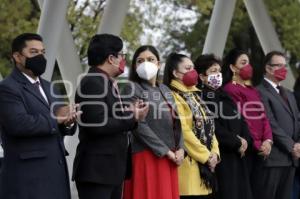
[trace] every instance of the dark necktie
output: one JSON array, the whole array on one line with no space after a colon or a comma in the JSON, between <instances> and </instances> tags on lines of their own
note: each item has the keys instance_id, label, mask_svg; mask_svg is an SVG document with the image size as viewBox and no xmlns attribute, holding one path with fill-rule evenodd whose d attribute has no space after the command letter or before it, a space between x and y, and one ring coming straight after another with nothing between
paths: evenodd
<instances>
[{"instance_id":1,"label":"dark necktie","mask_svg":"<svg viewBox=\"0 0 300 199\"><path fill-rule=\"evenodd\" d=\"M43 100L48 104L47 98L46 100L45 98L41 92L40 89L40 82L38 81L33 84L36 91Z\"/></svg>"},{"instance_id":2,"label":"dark necktie","mask_svg":"<svg viewBox=\"0 0 300 199\"><path fill-rule=\"evenodd\" d=\"M277 86L277 88L279 91L279 93L281 97L285 102L288 106L289 104L288 103L288 99L284 90L283 87L279 86Z\"/></svg>"}]
</instances>

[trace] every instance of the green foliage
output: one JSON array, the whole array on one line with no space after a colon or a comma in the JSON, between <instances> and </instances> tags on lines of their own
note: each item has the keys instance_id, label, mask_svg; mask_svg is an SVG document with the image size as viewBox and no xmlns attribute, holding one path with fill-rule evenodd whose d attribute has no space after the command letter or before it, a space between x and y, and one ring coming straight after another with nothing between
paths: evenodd
<instances>
[{"instance_id":1,"label":"green foliage","mask_svg":"<svg viewBox=\"0 0 300 199\"><path fill-rule=\"evenodd\" d=\"M296 62L300 60L300 3L296 0L263 0L274 24L275 29L284 48L290 56L290 64L294 70L294 67ZM255 84L261 79L262 69L261 65L264 54L244 4L243 0L237 0L233 18L224 52L225 55L229 50L235 47L244 49L250 52L251 57L251 61L255 68L256 75L254 81ZM201 14L190 32L186 32L178 37L179 41L185 44L185 48L191 53L193 59L202 53L204 43L212 10L213 0L209 0L205 1L196 1L196 5ZM207 2L206 4L202 2Z\"/></svg>"},{"instance_id":2,"label":"green foliage","mask_svg":"<svg viewBox=\"0 0 300 199\"><path fill-rule=\"evenodd\" d=\"M264 0L268 8L269 13L273 20L275 25L276 31L279 35L280 40L284 48L291 53L291 61L294 63L298 57L298 62L300 59L300 2L297 0Z\"/></svg>"},{"instance_id":3,"label":"green foliage","mask_svg":"<svg viewBox=\"0 0 300 199\"><path fill-rule=\"evenodd\" d=\"M192 30L191 32L187 32L183 33L182 38L182 42L184 42L187 49L191 54L192 59L195 59L198 55L202 54L202 52L204 45L205 40L207 31L208 29L210 19L213 8L213 1L211 0L207 0L203 1L196 1L195 4L196 8L197 6L197 11L201 13L198 18L197 22L193 25Z\"/></svg>"},{"instance_id":4,"label":"green foliage","mask_svg":"<svg viewBox=\"0 0 300 199\"><path fill-rule=\"evenodd\" d=\"M296 0L265 0L264 2L274 23L276 31L284 48L292 54L292 56L300 57L300 3ZM260 53L262 53L260 45L244 4L243 0L237 0L236 6L227 41L225 51L225 55L229 49L236 47L248 49L254 54L258 49ZM178 39L185 43L187 49L193 54L200 54L202 50L207 30L213 7L213 0L207 0L205 1L192 1L201 14L190 32L187 32L179 36ZM181 3L187 2L186 0Z\"/></svg>"},{"instance_id":5,"label":"green foliage","mask_svg":"<svg viewBox=\"0 0 300 199\"><path fill-rule=\"evenodd\" d=\"M1 0L0 9L0 24L1 22L0 30L0 73L5 77L11 70L10 56L11 42L14 37L24 32L36 32L38 25L40 13L40 10L36 0ZM69 7L67 17L74 40L77 47L79 56L83 63L85 62L87 49L90 38L96 33L105 4L105 0L93 1L85 1L71 0ZM124 27L121 34L127 44L129 52L131 52L139 46L139 38L141 31L141 25L138 20L140 17L138 12L134 7L125 19Z\"/></svg>"},{"instance_id":6,"label":"green foliage","mask_svg":"<svg viewBox=\"0 0 300 199\"><path fill-rule=\"evenodd\" d=\"M70 2L67 18L70 24L70 26L78 51L78 53L83 63L85 63L87 50L90 38L96 33L105 7L106 0L94 1L84 1L84 2L76 0ZM127 45L127 49L131 55L133 50L137 48L140 44L138 39L140 35L141 31L141 24L139 20L137 20L141 18L139 13L136 7L132 7L130 12L126 16L121 34L121 36L124 40Z\"/></svg>"},{"instance_id":7,"label":"green foliage","mask_svg":"<svg viewBox=\"0 0 300 199\"><path fill-rule=\"evenodd\" d=\"M150 0L131 0L130 8L124 23L121 35L125 42L130 58L134 51L141 43L146 44L154 44L160 51L163 58L172 51L183 51L191 54L193 59L201 53L203 48L214 3L214 0L158 0L154 1ZM9 73L11 68L10 59L10 47L12 39L17 35L23 32L35 32L37 29L40 12L37 0L1 0L0 9L0 72L4 77ZM291 64L294 65L300 58L300 5L298 0L263 0L273 21L277 32L284 48L289 52ZM68 11L67 17L78 52L81 59L82 63L86 63L86 55L88 44L90 39L96 32L106 4L106 0L71 0ZM231 48L236 47L247 49L251 54L252 61L255 66L259 66L263 56L263 52L242 0L237 0L236 6L224 53L226 54ZM162 40L155 44L153 34L141 41L141 35L147 34L147 30L151 30L154 33L162 33ZM192 20L180 17L181 12L188 12L197 13L193 24L186 23L186 20ZM172 8L168 10L165 8Z\"/></svg>"},{"instance_id":8,"label":"green foliage","mask_svg":"<svg viewBox=\"0 0 300 199\"><path fill-rule=\"evenodd\" d=\"M127 50L130 56L131 55L132 55L135 49L136 49L140 46L140 42L139 38L142 31L142 28L140 23L137 19L137 14L129 13L125 19L123 28L121 33L121 37L124 38L126 45Z\"/></svg>"},{"instance_id":9,"label":"green foliage","mask_svg":"<svg viewBox=\"0 0 300 199\"><path fill-rule=\"evenodd\" d=\"M98 1L98 2L94 1L90 2L91 1L84 1L84 2L76 0L71 0L69 7L67 17L74 40L78 50L79 55L81 60L85 58L90 38L96 33L97 29L104 6L105 0Z\"/></svg>"},{"instance_id":10,"label":"green foliage","mask_svg":"<svg viewBox=\"0 0 300 199\"><path fill-rule=\"evenodd\" d=\"M37 28L38 24L39 12L38 6L35 1L13 0L1 0L0 9L0 24L1 22L0 31L0 72L4 77L11 71L12 65L10 61L11 49L11 42L14 37L21 33L26 32L35 32Z\"/></svg>"}]
</instances>

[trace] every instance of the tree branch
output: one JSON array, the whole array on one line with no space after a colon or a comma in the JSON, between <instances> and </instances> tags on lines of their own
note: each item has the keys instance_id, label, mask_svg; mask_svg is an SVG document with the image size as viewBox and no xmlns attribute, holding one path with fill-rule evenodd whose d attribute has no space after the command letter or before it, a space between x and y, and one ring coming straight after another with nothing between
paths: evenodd
<instances>
[{"instance_id":1,"label":"tree branch","mask_svg":"<svg viewBox=\"0 0 300 199\"><path fill-rule=\"evenodd\" d=\"M31 6L31 11L28 17L29 20L32 20L34 18L38 18L40 11L41 10L37 1L38 0L30 0Z\"/></svg>"}]
</instances>

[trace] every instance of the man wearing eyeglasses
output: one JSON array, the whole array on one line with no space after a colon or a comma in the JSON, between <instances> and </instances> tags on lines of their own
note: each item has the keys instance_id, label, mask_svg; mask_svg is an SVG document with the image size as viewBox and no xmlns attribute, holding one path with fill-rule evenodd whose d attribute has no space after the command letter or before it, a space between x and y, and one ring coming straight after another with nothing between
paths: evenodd
<instances>
[{"instance_id":1,"label":"man wearing eyeglasses","mask_svg":"<svg viewBox=\"0 0 300 199\"><path fill-rule=\"evenodd\" d=\"M269 157L265 160L260 160L260 169L257 169L258 173L256 173L257 180L253 185L254 198L286 199L292 198L292 192L295 173L295 169L298 165L298 160L300 156L300 139L299 132L300 126L298 122L298 118L299 112L295 98L292 92L281 85L281 82L286 79L287 72L286 65L286 59L284 53L273 51L266 55L264 60L265 74L264 79L258 87L271 125L274 143Z\"/></svg>"},{"instance_id":2,"label":"man wearing eyeglasses","mask_svg":"<svg viewBox=\"0 0 300 199\"><path fill-rule=\"evenodd\" d=\"M88 72L81 80L76 94L75 101L80 104L80 109L83 113L79 119L79 142L76 153L73 169L73 179L76 183L78 194L80 199L121 199L123 182L126 175L126 171L130 170L130 158L131 153L129 145L128 132L137 127L137 122L144 119L148 112L150 106L145 103L141 102L125 107L120 96L116 78L124 72L125 64L125 55L122 51L123 47L122 39L117 36L109 34L97 34L90 40L88 51L88 61L90 68Z\"/></svg>"}]
</instances>

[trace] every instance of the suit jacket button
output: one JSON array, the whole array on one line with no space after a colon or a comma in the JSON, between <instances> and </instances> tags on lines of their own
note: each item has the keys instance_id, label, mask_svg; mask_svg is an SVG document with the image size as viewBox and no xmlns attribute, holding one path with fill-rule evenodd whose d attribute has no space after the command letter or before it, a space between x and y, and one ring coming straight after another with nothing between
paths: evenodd
<instances>
[{"instance_id":1,"label":"suit jacket button","mask_svg":"<svg viewBox=\"0 0 300 199\"><path fill-rule=\"evenodd\" d=\"M63 165L63 161L61 160L59 160L59 164Z\"/></svg>"},{"instance_id":2,"label":"suit jacket button","mask_svg":"<svg viewBox=\"0 0 300 199\"><path fill-rule=\"evenodd\" d=\"M54 128L52 128L52 133L55 133L56 131L56 129Z\"/></svg>"}]
</instances>

